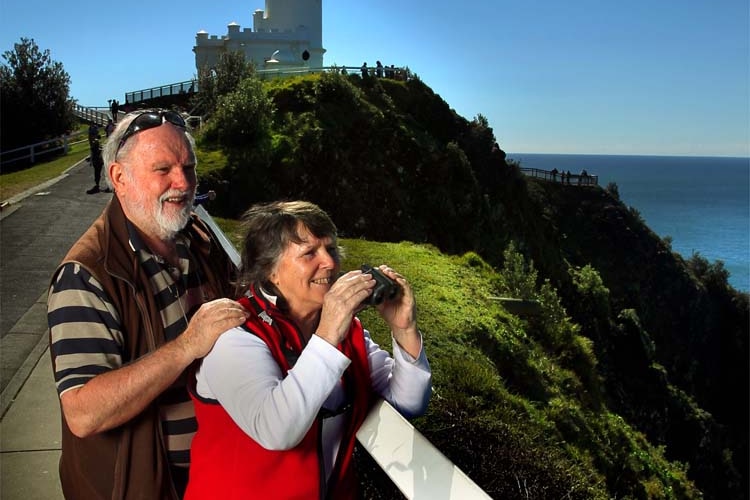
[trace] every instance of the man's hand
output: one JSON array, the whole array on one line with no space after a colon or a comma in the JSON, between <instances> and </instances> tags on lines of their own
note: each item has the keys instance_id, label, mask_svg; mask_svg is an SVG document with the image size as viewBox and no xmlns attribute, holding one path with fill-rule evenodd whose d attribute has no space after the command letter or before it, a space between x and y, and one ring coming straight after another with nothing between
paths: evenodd
<instances>
[{"instance_id":1,"label":"man's hand","mask_svg":"<svg viewBox=\"0 0 750 500\"><path fill-rule=\"evenodd\" d=\"M175 340L185 351L191 360L203 357L211 350L218 337L226 331L242 324L247 320L250 313L237 302L233 300L223 298L203 303L193 316L184 332Z\"/></svg>"},{"instance_id":2,"label":"man's hand","mask_svg":"<svg viewBox=\"0 0 750 500\"><path fill-rule=\"evenodd\" d=\"M196 359L203 357L210 351L218 337L226 331L243 323L250 314L238 303L229 299L219 299L203 304L196 312L185 331L173 341L123 367L97 375L82 386L71 389L61 395L62 409L71 431L81 438L111 429L127 422L139 413L174 382L181 373Z\"/></svg>"}]
</instances>

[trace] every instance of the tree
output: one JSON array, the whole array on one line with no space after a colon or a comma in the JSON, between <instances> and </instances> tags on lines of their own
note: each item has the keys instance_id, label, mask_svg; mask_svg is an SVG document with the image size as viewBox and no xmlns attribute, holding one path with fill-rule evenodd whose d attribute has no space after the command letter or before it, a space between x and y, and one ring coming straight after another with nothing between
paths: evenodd
<instances>
[{"instance_id":1,"label":"tree","mask_svg":"<svg viewBox=\"0 0 750 500\"><path fill-rule=\"evenodd\" d=\"M63 135L71 130L75 122L72 106L74 102L69 98L70 77L63 67L62 63L52 60L49 49L41 51L33 39L21 38L20 43L14 44L14 50L3 52L3 59L7 62L0 64L0 132L0 144L3 150L7 150Z\"/></svg>"},{"instance_id":2,"label":"tree","mask_svg":"<svg viewBox=\"0 0 750 500\"><path fill-rule=\"evenodd\" d=\"M199 69L198 82L199 92L195 98L194 104L198 112L206 118L211 116L216 110L219 98L236 90L244 79L251 77L255 74L255 68L253 64L245 60L245 55L241 52L227 52L220 54L218 62L215 67L204 66Z\"/></svg>"}]
</instances>

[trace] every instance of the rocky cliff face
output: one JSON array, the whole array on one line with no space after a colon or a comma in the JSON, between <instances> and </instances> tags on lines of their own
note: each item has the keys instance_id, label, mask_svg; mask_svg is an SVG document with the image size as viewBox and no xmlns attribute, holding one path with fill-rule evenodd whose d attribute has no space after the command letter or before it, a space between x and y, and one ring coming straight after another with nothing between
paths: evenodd
<instances>
[{"instance_id":1,"label":"rocky cliff face","mask_svg":"<svg viewBox=\"0 0 750 500\"><path fill-rule=\"evenodd\" d=\"M672 252L668 245L648 228L634 209L627 208L605 189L569 186L529 180L534 186L528 191L536 206L545 211L561 255L561 262L547 262L549 275L556 275L561 267L591 265L597 270L609 292L605 318L597 323L587 300L564 278L560 283L568 310L583 327L583 333L594 340L606 379L608 400L616 410L647 435L652 442L666 445L667 456L691 464L691 477L714 498L725 498L747 490L748 354L748 297L729 287L719 263L709 264L699 256L683 257ZM733 458L728 464L726 457L731 454Z\"/></svg>"},{"instance_id":2,"label":"rocky cliff face","mask_svg":"<svg viewBox=\"0 0 750 500\"><path fill-rule=\"evenodd\" d=\"M556 288L569 315L594 344L604 385L606 402L657 445L664 445L668 458L688 463L691 477L710 498L744 498L748 489L748 296L729 288L721 265L696 256L680 257L644 224L636 211L621 204L614 189L570 186L525 177L517 165L508 164L486 120L481 115L470 121L459 116L418 78L406 82L324 75L270 84L268 94L276 106L271 128L273 146L268 157L250 156L254 144L240 139L228 153L228 164L220 176L229 183L207 183L218 192L231 185L233 192L218 198L215 211L234 218L252 202L278 198L306 198L328 210L343 236L380 241L430 243L449 255L472 251L500 270L504 250L511 242L538 269L540 281L548 280ZM601 278L587 283L581 269Z\"/></svg>"}]
</instances>

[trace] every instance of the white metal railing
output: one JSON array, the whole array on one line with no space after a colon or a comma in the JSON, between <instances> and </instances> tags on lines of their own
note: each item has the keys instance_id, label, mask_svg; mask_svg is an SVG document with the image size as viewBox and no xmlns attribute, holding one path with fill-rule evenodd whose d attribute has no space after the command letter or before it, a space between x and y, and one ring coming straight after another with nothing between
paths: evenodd
<instances>
[{"instance_id":1,"label":"white metal railing","mask_svg":"<svg viewBox=\"0 0 750 500\"><path fill-rule=\"evenodd\" d=\"M6 151L0 152L0 164L4 166L22 160L29 160L30 163L34 163L39 155L45 154L51 152L61 150L66 154L69 150L70 146L79 142L78 138L86 132L78 131L71 134L25 146Z\"/></svg>"},{"instance_id":2,"label":"white metal railing","mask_svg":"<svg viewBox=\"0 0 750 500\"><path fill-rule=\"evenodd\" d=\"M379 400L372 409L357 433L357 439L394 483L407 499L484 500L492 498L446 457L385 400Z\"/></svg>"},{"instance_id":3,"label":"white metal railing","mask_svg":"<svg viewBox=\"0 0 750 500\"><path fill-rule=\"evenodd\" d=\"M102 108L91 107L87 107L75 104L73 110L74 113L77 117L87 121L95 123L100 126L105 126L112 117L110 113L101 111Z\"/></svg>"}]
</instances>

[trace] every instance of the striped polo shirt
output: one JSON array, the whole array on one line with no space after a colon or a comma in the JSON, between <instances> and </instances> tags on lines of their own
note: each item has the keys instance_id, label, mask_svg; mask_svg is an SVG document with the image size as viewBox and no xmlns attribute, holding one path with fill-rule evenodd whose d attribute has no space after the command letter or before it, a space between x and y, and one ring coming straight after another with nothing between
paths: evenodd
<instances>
[{"instance_id":1,"label":"striped polo shirt","mask_svg":"<svg viewBox=\"0 0 750 500\"><path fill-rule=\"evenodd\" d=\"M123 363L123 334L120 316L96 279L77 263L67 263L61 269L52 285L48 299L48 318L53 352L56 360L54 376L59 396L69 389L79 387L98 374L121 367ZM184 331L190 318L201 304L217 297L207 297L201 273L191 257L189 239L180 233L176 239L179 262L177 267L173 267L148 249L132 225L128 223L131 250L136 253L143 268L149 277L156 303L159 307L166 338L171 341ZM160 396L158 402L170 463L177 466L188 466L190 445L196 429L196 424L193 406L186 389L187 378L185 374Z\"/></svg>"}]
</instances>

